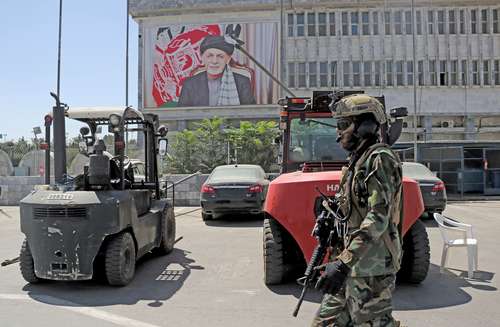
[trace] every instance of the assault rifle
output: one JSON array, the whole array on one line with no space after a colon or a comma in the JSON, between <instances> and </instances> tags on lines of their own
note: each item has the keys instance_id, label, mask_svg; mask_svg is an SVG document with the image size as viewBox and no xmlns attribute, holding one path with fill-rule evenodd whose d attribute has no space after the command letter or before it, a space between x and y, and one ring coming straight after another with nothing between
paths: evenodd
<instances>
[{"instance_id":1,"label":"assault rifle","mask_svg":"<svg viewBox=\"0 0 500 327\"><path fill-rule=\"evenodd\" d=\"M323 209L317 217L315 225L312 231L312 236L318 239L318 244L315 248L312 255L303 277L299 278L297 281L303 288L297 304L292 316L296 317L309 287L316 281L320 273L320 269L317 268L323 263L329 246L337 244L341 240L337 230L335 222L336 220L340 221L344 220L341 216L337 199L331 199L324 194L316 187L317 192L320 194L323 200L322 203Z\"/></svg>"}]
</instances>

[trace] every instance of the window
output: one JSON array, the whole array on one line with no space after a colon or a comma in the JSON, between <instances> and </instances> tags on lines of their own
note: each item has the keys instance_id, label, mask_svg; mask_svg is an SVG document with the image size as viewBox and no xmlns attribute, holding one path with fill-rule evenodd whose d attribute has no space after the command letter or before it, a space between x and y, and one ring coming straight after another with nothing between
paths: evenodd
<instances>
[{"instance_id":1,"label":"window","mask_svg":"<svg viewBox=\"0 0 500 327\"><path fill-rule=\"evenodd\" d=\"M396 61L396 84L397 86L401 86L404 85L403 74L403 61Z\"/></svg>"},{"instance_id":2,"label":"window","mask_svg":"<svg viewBox=\"0 0 500 327\"><path fill-rule=\"evenodd\" d=\"M397 35L401 35L402 33L402 13L401 11L397 11L394 13L395 29L395 34Z\"/></svg>"},{"instance_id":3,"label":"window","mask_svg":"<svg viewBox=\"0 0 500 327\"><path fill-rule=\"evenodd\" d=\"M413 85L414 74L412 73L414 72L413 61L407 61L406 66L407 64L407 85L411 86L412 85Z\"/></svg>"},{"instance_id":4,"label":"window","mask_svg":"<svg viewBox=\"0 0 500 327\"><path fill-rule=\"evenodd\" d=\"M452 60L451 63L450 81L450 85L457 85L458 75L458 61L456 60Z\"/></svg>"},{"instance_id":5,"label":"window","mask_svg":"<svg viewBox=\"0 0 500 327\"><path fill-rule=\"evenodd\" d=\"M385 33L385 35L390 35L391 33L391 12L389 11L385 11L384 14Z\"/></svg>"},{"instance_id":6,"label":"window","mask_svg":"<svg viewBox=\"0 0 500 327\"><path fill-rule=\"evenodd\" d=\"M500 60L494 60L494 84L496 85L500 85Z\"/></svg>"},{"instance_id":7,"label":"window","mask_svg":"<svg viewBox=\"0 0 500 327\"><path fill-rule=\"evenodd\" d=\"M454 10L450 10L448 13L449 27L449 34L456 34L456 19L455 12Z\"/></svg>"},{"instance_id":8,"label":"window","mask_svg":"<svg viewBox=\"0 0 500 327\"><path fill-rule=\"evenodd\" d=\"M422 18L421 11L416 11L416 24L417 34L420 35L422 34Z\"/></svg>"},{"instance_id":9,"label":"window","mask_svg":"<svg viewBox=\"0 0 500 327\"><path fill-rule=\"evenodd\" d=\"M304 29L305 17L303 13L296 15L296 36L301 37L303 37L305 32Z\"/></svg>"},{"instance_id":10,"label":"window","mask_svg":"<svg viewBox=\"0 0 500 327\"><path fill-rule=\"evenodd\" d=\"M335 14L336 13L333 12L329 13L329 20L330 32L330 36L335 36L336 34L335 18Z\"/></svg>"},{"instance_id":11,"label":"window","mask_svg":"<svg viewBox=\"0 0 500 327\"><path fill-rule=\"evenodd\" d=\"M434 14L432 10L429 10L428 13L428 34L434 34Z\"/></svg>"},{"instance_id":12,"label":"window","mask_svg":"<svg viewBox=\"0 0 500 327\"><path fill-rule=\"evenodd\" d=\"M393 86L393 75L392 62L393 61L387 60L385 65L386 77L386 85L389 86Z\"/></svg>"},{"instance_id":13,"label":"window","mask_svg":"<svg viewBox=\"0 0 500 327\"><path fill-rule=\"evenodd\" d=\"M424 86L424 64L422 60L421 60L419 61L418 62L418 68L417 66L418 72L418 85L422 86L423 84Z\"/></svg>"},{"instance_id":14,"label":"window","mask_svg":"<svg viewBox=\"0 0 500 327\"><path fill-rule=\"evenodd\" d=\"M310 36L315 36L316 34L316 18L315 13L308 13L307 16L307 35Z\"/></svg>"},{"instance_id":15,"label":"window","mask_svg":"<svg viewBox=\"0 0 500 327\"><path fill-rule=\"evenodd\" d=\"M467 83L468 71L467 60L462 60L461 63L461 85L465 86Z\"/></svg>"},{"instance_id":16,"label":"window","mask_svg":"<svg viewBox=\"0 0 500 327\"><path fill-rule=\"evenodd\" d=\"M490 64L488 60L484 60L483 63L483 85L490 85Z\"/></svg>"},{"instance_id":17,"label":"window","mask_svg":"<svg viewBox=\"0 0 500 327\"><path fill-rule=\"evenodd\" d=\"M293 37L294 35L294 15L292 14L288 14L288 21L287 19L288 25L288 35L289 37Z\"/></svg>"},{"instance_id":18,"label":"window","mask_svg":"<svg viewBox=\"0 0 500 327\"><path fill-rule=\"evenodd\" d=\"M466 34L465 21L465 10L460 10L460 34Z\"/></svg>"},{"instance_id":19,"label":"window","mask_svg":"<svg viewBox=\"0 0 500 327\"><path fill-rule=\"evenodd\" d=\"M471 33L473 34L477 34L477 21L478 19L477 14L477 10L473 9L475 10L471 10Z\"/></svg>"},{"instance_id":20,"label":"window","mask_svg":"<svg viewBox=\"0 0 500 327\"><path fill-rule=\"evenodd\" d=\"M358 35L359 14L360 13L354 12L352 12L351 15L351 35Z\"/></svg>"},{"instance_id":21,"label":"window","mask_svg":"<svg viewBox=\"0 0 500 327\"><path fill-rule=\"evenodd\" d=\"M317 87L317 63L315 62L310 62L309 65L309 87Z\"/></svg>"},{"instance_id":22,"label":"window","mask_svg":"<svg viewBox=\"0 0 500 327\"><path fill-rule=\"evenodd\" d=\"M328 63L326 62L320 62L320 87L328 87Z\"/></svg>"},{"instance_id":23,"label":"window","mask_svg":"<svg viewBox=\"0 0 500 327\"><path fill-rule=\"evenodd\" d=\"M477 60L473 60L472 63L472 84L475 85L480 85L479 76L479 63Z\"/></svg>"},{"instance_id":24,"label":"window","mask_svg":"<svg viewBox=\"0 0 500 327\"><path fill-rule=\"evenodd\" d=\"M372 65L371 61L367 61L363 63L364 79L364 86L370 86L372 85L371 76L371 71Z\"/></svg>"},{"instance_id":25,"label":"window","mask_svg":"<svg viewBox=\"0 0 500 327\"><path fill-rule=\"evenodd\" d=\"M298 63L298 87L306 87L306 63Z\"/></svg>"},{"instance_id":26,"label":"window","mask_svg":"<svg viewBox=\"0 0 500 327\"><path fill-rule=\"evenodd\" d=\"M492 12L493 29L493 33L500 33L499 24L499 9L493 9Z\"/></svg>"},{"instance_id":27,"label":"window","mask_svg":"<svg viewBox=\"0 0 500 327\"><path fill-rule=\"evenodd\" d=\"M362 12L362 34L364 35L368 35L370 34L369 29L369 12Z\"/></svg>"},{"instance_id":28,"label":"window","mask_svg":"<svg viewBox=\"0 0 500 327\"><path fill-rule=\"evenodd\" d=\"M350 79L350 62L348 61L344 61L343 64L343 86L346 87L351 86Z\"/></svg>"},{"instance_id":29,"label":"window","mask_svg":"<svg viewBox=\"0 0 500 327\"><path fill-rule=\"evenodd\" d=\"M378 35L379 33L379 31L378 12L372 12L372 21L373 31L373 35Z\"/></svg>"},{"instance_id":30,"label":"window","mask_svg":"<svg viewBox=\"0 0 500 327\"><path fill-rule=\"evenodd\" d=\"M448 84L448 78L447 65L447 61L445 60L441 60L440 63L439 86L447 86Z\"/></svg>"},{"instance_id":31,"label":"window","mask_svg":"<svg viewBox=\"0 0 500 327\"><path fill-rule=\"evenodd\" d=\"M381 84L380 67L380 63L379 61L375 61L374 64L374 85L376 86L380 86Z\"/></svg>"},{"instance_id":32,"label":"window","mask_svg":"<svg viewBox=\"0 0 500 327\"><path fill-rule=\"evenodd\" d=\"M429 63L429 69L430 85L435 86L437 85L436 66L436 61L434 60L430 60Z\"/></svg>"},{"instance_id":33,"label":"window","mask_svg":"<svg viewBox=\"0 0 500 327\"><path fill-rule=\"evenodd\" d=\"M321 36L326 36L327 34L327 28L326 13L318 13L318 35Z\"/></svg>"},{"instance_id":34,"label":"window","mask_svg":"<svg viewBox=\"0 0 500 327\"><path fill-rule=\"evenodd\" d=\"M348 32L349 28L348 27L348 13L346 12L342 12L342 35L346 35L345 36L349 35Z\"/></svg>"},{"instance_id":35,"label":"window","mask_svg":"<svg viewBox=\"0 0 500 327\"><path fill-rule=\"evenodd\" d=\"M288 86L292 88L293 88L296 86L295 81L295 63L291 62L293 63L288 63Z\"/></svg>"},{"instance_id":36,"label":"window","mask_svg":"<svg viewBox=\"0 0 500 327\"><path fill-rule=\"evenodd\" d=\"M483 9L482 11L481 9L481 31L483 34L487 34L489 33L488 22L488 11L487 9Z\"/></svg>"},{"instance_id":37,"label":"window","mask_svg":"<svg viewBox=\"0 0 500 327\"><path fill-rule=\"evenodd\" d=\"M412 18L411 11L406 11L405 14L405 33L408 34L412 34Z\"/></svg>"},{"instance_id":38,"label":"window","mask_svg":"<svg viewBox=\"0 0 500 327\"><path fill-rule=\"evenodd\" d=\"M353 70L353 86L361 86L361 79L360 62L358 61L354 61L352 62Z\"/></svg>"},{"instance_id":39,"label":"window","mask_svg":"<svg viewBox=\"0 0 500 327\"><path fill-rule=\"evenodd\" d=\"M331 85L332 87L336 87L338 86L337 77L337 62L331 62L330 65L330 77Z\"/></svg>"},{"instance_id":40,"label":"window","mask_svg":"<svg viewBox=\"0 0 500 327\"><path fill-rule=\"evenodd\" d=\"M438 30L438 34L444 34L445 30L444 28L445 26L444 10L439 10L437 13L437 20Z\"/></svg>"}]
</instances>

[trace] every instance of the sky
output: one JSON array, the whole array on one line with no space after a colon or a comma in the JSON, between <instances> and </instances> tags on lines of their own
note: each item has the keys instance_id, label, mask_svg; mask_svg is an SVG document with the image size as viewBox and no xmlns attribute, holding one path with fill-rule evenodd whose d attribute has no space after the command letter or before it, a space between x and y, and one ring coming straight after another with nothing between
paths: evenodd
<instances>
[{"instance_id":1,"label":"sky","mask_svg":"<svg viewBox=\"0 0 500 327\"><path fill-rule=\"evenodd\" d=\"M0 39L2 43L0 51L0 133L8 140L22 137L33 138L33 127L39 126L43 129L43 119L46 113L51 112L54 101L48 93L57 89L57 67L59 0L1 0L0 5ZM71 106L125 106L126 28L126 0L63 0L61 60L61 78L60 87L61 101ZM136 22L129 18L130 29L129 48L129 104L137 108L138 28ZM79 125L66 120L68 137L77 137Z\"/></svg>"}]
</instances>

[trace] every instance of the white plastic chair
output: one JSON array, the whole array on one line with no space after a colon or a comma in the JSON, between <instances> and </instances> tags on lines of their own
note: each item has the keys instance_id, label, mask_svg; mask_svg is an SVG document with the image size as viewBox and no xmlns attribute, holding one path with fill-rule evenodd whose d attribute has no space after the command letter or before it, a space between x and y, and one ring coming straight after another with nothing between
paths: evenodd
<instances>
[{"instance_id":1,"label":"white plastic chair","mask_svg":"<svg viewBox=\"0 0 500 327\"><path fill-rule=\"evenodd\" d=\"M478 269L478 244L477 239L474 238L472 225L461 223L444 216L438 213L434 213L434 218L438 224L444 242L442 254L440 271L443 272L447 263L448 249L452 247L467 247L468 265L468 278L473 278L473 272ZM453 234L462 236L459 238L451 238L452 233Z\"/></svg>"}]
</instances>

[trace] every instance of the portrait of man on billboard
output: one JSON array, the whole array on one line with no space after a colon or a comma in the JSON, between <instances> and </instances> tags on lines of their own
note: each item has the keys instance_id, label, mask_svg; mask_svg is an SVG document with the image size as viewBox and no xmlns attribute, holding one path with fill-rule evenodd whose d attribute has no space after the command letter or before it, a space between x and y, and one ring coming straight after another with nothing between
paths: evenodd
<instances>
[{"instance_id":1,"label":"portrait of man on billboard","mask_svg":"<svg viewBox=\"0 0 500 327\"><path fill-rule=\"evenodd\" d=\"M209 35L204 38L200 45L200 55L203 66L197 69L193 70L190 77L184 80L181 91L178 106L214 106L241 105L256 104L253 88L251 81L251 71L245 67L234 64L231 57L234 51L234 45L226 41L225 37Z\"/></svg>"},{"instance_id":2,"label":"portrait of man on billboard","mask_svg":"<svg viewBox=\"0 0 500 327\"><path fill-rule=\"evenodd\" d=\"M250 55L275 76L278 76L278 24L274 22L259 23L186 25L161 25L151 28L145 41L145 76L144 108L203 107L212 107L250 105L264 105L276 103L279 93L278 87L256 64L246 53ZM244 43L245 51L241 50Z\"/></svg>"}]
</instances>

